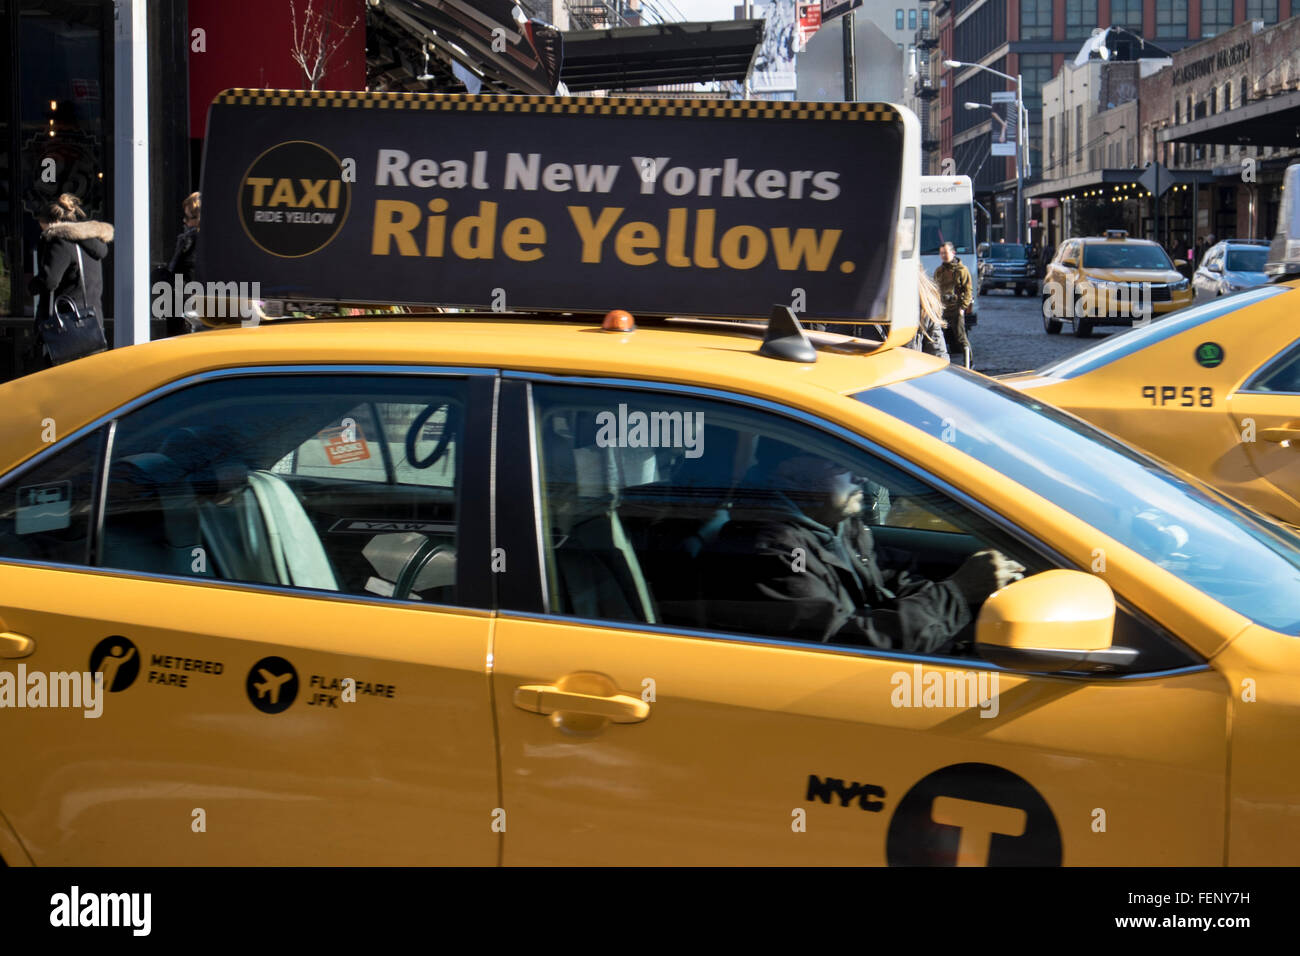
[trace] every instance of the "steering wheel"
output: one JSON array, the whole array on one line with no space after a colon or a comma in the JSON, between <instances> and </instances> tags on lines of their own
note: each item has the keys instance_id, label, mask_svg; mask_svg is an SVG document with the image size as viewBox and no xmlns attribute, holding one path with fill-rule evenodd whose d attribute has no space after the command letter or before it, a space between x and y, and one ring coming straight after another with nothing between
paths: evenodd
<instances>
[{"instance_id":1,"label":"steering wheel","mask_svg":"<svg viewBox=\"0 0 1300 956\"><path fill-rule=\"evenodd\" d=\"M427 469L445 455L454 434L457 421L457 409L452 403L430 404L417 415L407 432L405 440L406 461L415 469ZM435 413L443 408L447 410L442 432L432 451L423 459L419 458L415 445L424 427Z\"/></svg>"}]
</instances>

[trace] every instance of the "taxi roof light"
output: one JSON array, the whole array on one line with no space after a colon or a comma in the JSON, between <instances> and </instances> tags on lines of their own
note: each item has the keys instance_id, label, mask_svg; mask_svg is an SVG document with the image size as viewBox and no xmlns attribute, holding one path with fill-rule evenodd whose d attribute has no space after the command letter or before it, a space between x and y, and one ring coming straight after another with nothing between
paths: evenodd
<instances>
[{"instance_id":1,"label":"taxi roof light","mask_svg":"<svg viewBox=\"0 0 1300 956\"><path fill-rule=\"evenodd\" d=\"M1124 229L1107 229L1104 234L1106 239L1111 240L1127 240L1129 236L1128 231Z\"/></svg>"}]
</instances>

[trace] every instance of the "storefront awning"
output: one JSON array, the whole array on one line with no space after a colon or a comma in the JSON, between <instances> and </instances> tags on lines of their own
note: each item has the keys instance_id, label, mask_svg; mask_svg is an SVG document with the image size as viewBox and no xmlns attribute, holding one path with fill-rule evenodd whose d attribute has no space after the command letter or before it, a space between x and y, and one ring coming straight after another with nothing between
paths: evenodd
<instances>
[{"instance_id":1,"label":"storefront awning","mask_svg":"<svg viewBox=\"0 0 1300 956\"><path fill-rule=\"evenodd\" d=\"M1137 167L1093 170L1060 179L1045 180L1024 188L1024 194L1029 197L1058 197L1113 185L1136 183L1146 169ZM1213 183L1215 176L1210 170L1168 170L1169 184L1174 185L1186 183Z\"/></svg>"},{"instance_id":2,"label":"storefront awning","mask_svg":"<svg viewBox=\"0 0 1300 956\"><path fill-rule=\"evenodd\" d=\"M1290 91L1250 104L1159 131L1157 135L1158 142L1166 142L1287 147L1300 147L1300 91Z\"/></svg>"},{"instance_id":3,"label":"storefront awning","mask_svg":"<svg viewBox=\"0 0 1300 956\"><path fill-rule=\"evenodd\" d=\"M762 38L763 20L742 20L671 24L566 32L562 80L570 91L619 90L701 82L743 80Z\"/></svg>"}]
</instances>

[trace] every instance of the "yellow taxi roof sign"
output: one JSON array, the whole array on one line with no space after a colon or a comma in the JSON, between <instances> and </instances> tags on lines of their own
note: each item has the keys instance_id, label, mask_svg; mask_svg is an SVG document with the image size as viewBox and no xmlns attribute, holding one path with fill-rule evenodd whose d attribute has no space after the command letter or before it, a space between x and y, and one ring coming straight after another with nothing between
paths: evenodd
<instances>
[{"instance_id":1,"label":"yellow taxi roof sign","mask_svg":"<svg viewBox=\"0 0 1300 956\"><path fill-rule=\"evenodd\" d=\"M604 313L618 306L638 314L766 318L775 304L788 304L802 321L875 323L891 327L890 345L911 341L918 312L916 262L919 125L909 110L887 103L730 102L674 99L419 94L235 89L218 95L211 108L203 163L204 227L197 270L206 281L259 283L266 299Z\"/></svg>"}]
</instances>

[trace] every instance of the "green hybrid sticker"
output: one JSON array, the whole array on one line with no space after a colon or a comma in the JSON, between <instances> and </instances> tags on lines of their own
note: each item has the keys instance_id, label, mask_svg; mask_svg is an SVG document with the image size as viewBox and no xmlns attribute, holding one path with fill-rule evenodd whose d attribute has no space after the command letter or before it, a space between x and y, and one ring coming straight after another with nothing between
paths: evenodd
<instances>
[{"instance_id":1,"label":"green hybrid sticker","mask_svg":"<svg viewBox=\"0 0 1300 956\"><path fill-rule=\"evenodd\" d=\"M1220 344L1212 342L1206 342L1199 345L1195 352L1195 358L1199 365L1206 368L1214 368L1222 364L1224 357L1224 350Z\"/></svg>"}]
</instances>

